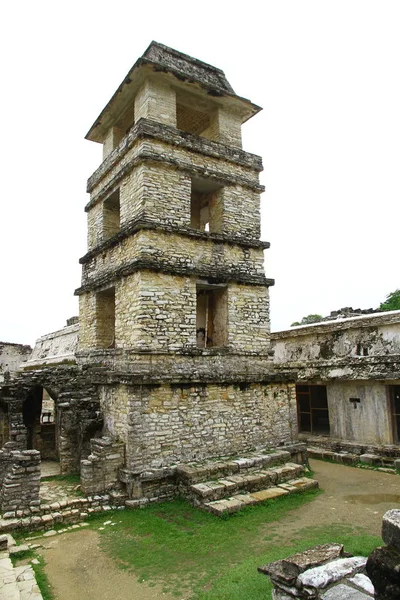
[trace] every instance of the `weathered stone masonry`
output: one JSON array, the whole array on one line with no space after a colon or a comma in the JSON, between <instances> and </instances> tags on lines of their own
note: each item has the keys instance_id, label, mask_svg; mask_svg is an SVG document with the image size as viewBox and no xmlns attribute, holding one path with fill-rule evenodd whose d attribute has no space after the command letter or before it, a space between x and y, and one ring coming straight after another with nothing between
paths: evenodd
<instances>
[{"instance_id":1,"label":"weathered stone masonry","mask_svg":"<svg viewBox=\"0 0 400 600\"><path fill-rule=\"evenodd\" d=\"M64 329L40 339L23 371L0 390L8 409L9 438L21 448L47 449L40 419L43 389L54 399L55 458L60 460L62 473L80 471L84 493L109 495L117 505L127 495L132 506L181 494L184 463L200 462L197 481L206 486L210 458L252 456L221 461L221 475L228 473L238 478L228 488L263 495L266 481L279 487L267 494L281 495L310 485L299 477L303 468L284 461L302 462L305 449L292 446L297 439L294 375L276 370L271 359L269 313L269 287L274 282L264 274L264 251L270 244L260 240L261 158L242 150L241 125L260 110L258 106L235 94L221 70L154 42L135 65L90 130L86 138L103 144L103 162L88 181L88 252L81 258L82 282L76 293L79 297L79 324L72 318ZM213 510L218 514L260 499L243 495L226 506L219 495ZM285 444L288 450L275 454L271 448ZM274 464L272 473L261 471L268 464Z\"/></svg>"}]
</instances>

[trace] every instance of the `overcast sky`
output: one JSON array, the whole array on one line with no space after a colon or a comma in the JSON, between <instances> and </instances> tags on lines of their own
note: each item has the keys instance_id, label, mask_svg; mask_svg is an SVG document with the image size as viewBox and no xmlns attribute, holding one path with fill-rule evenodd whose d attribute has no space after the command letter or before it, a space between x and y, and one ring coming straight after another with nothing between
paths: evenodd
<instances>
[{"instance_id":1,"label":"overcast sky","mask_svg":"<svg viewBox=\"0 0 400 600\"><path fill-rule=\"evenodd\" d=\"M264 157L262 209L263 238L272 243L266 254L266 274L277 281L271 292L272 330L284 329L311 312L325 315L342 306L377 307L388 293L400 287L398 263L400 176L400 2L396 0L266 0L262 2L174 1L137 2L86 0L63 2L29 0L6 3L1 20L2 92L0 96L2 123L1 293L0 340L33 344L37 337L64 326L66 318L78 313L78 303L72 292L80 285L79 257L86 252L86 180L101 162L101 145L84 140L84 135L132 65L153 39L222 68L235 91L265 108L243 127L244 149Z\"/></svg>"}]
</instances>

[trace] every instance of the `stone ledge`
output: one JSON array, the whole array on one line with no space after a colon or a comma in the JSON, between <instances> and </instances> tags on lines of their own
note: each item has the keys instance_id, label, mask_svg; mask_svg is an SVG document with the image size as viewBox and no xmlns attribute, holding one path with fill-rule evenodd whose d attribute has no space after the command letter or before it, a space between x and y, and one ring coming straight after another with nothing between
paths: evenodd
<instances>
[{"instance_id":1,"label":"stone ledge","mask_svg":"<svg viewBox=\"0 0 400 600\"><path fill-rule=\"evenodd\" d=\"M222 159L234 164L246 167L258 173L263 170L261 157L244 151L238 148L230 147L220 143L211 141L196 135L187 133L170 126L142 118L134 125L123 139L117 148L110 153L97 170L92 174L87 183L87 192L90 193L97 184L117 165L138 139L145 138L155 139L169 144L173 146L181 147L190 151L211 157Z\"/></svg>"},{"instance_id":2,"label":"stone ledge","mask_svg":"<svg viewBox=\"0 0 400 600\"><path fill-rule=\"evenodd\" d=\"M271 243L266 241L261 241L257 239L245 238L235 235L220 233L206 232L189 227L170 225L157 224L140 216L134 221L125 226L116 234L91 250L78 260L80 264L85 264L89 262L99 254L117 245L123 240L132 235L144 229L163 232L168 234L181 236L204 241L211 241L220 244L224 244L249 248L262 249L268 249Z\"/></svg>"}]
</instances>

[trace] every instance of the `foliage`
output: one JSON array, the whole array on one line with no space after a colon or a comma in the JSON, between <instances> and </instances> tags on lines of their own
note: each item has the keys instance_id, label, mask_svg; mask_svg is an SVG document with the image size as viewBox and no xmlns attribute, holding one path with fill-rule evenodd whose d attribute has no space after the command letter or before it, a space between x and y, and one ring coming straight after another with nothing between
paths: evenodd
<instances>
[{"instance_id":1,"label":"foliage","mask_svg":"<svg viewBox=\"0 0 400 600\"><path fill-rule=\"evenodd\" d=\"M400 289L398 289L393 292L388 294L384 302L382 303L381 304L379 308L383 311L400 310Z\"/></svg>"},{"instance_id":2,"label":"foliage","mask_svg":"<svg viewBox=\"0 0 400 600\"><path fill-rule=\"evenodd\" d=\"M291 324L291 327L296 326L302 325L306 325L319 322L322 321L323 317L322 315L316 314L310 314L310 315L303 317L301 321L300 322L296 321Z\"/></svg>"},{"instance_id":3,"label":"foliage","mask_svg":"<svg viewBox=\"0 0 400 600\"><path fill-rule=\"evenodd\" d=\"M366 555L381 542L380 538L368 535L350 526L333 525L325 528L307 528L290 535L288 539L282 538L279 522L286 514L313 500L321 491L314 490L301 494L295 494L272 500L221 519L193 508L185 500L177 500L159 505L151 505L141 510L112 512L106 516L116 524L100 531L102 548L119 563L120 568L134 571L139 576L139 580L163 584L165 592L172 592L181 598L188 595L195 600L265 600L271 593L271 585L267 577L257 574L257 566L280 559L318 544L334 541L345 544L345 550ZM103 514L90 521L93 527L97 529L101 518L105 519Z\"/></svg>"}]
</instances>

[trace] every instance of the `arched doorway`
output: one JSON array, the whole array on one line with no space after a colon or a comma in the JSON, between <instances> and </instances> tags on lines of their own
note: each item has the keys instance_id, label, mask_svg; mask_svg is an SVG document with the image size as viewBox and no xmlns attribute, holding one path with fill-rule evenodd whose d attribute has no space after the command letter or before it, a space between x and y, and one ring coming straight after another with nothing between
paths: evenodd
<instances>
[{"instance_id":1,"label":"arched doorway","mask_svg":"<svg viewBox=\"0 0 400 600\"><path fill-rule=\"evenodd\" d=\"M50 391L39 385L31 389L23 403L23 421L27 431L27 448L40 451L42 460L58 460L58 449L56 425L56 405Z\"/></svg>"}]
</instances>

